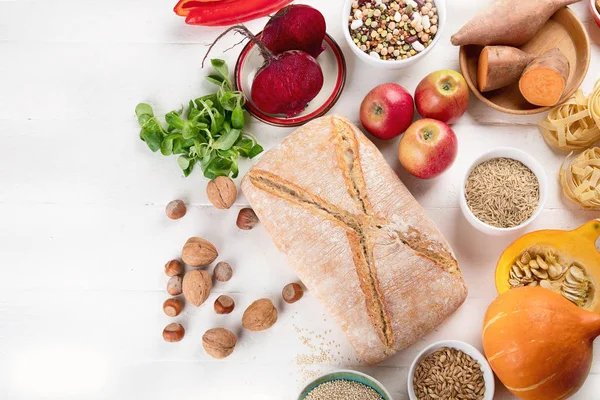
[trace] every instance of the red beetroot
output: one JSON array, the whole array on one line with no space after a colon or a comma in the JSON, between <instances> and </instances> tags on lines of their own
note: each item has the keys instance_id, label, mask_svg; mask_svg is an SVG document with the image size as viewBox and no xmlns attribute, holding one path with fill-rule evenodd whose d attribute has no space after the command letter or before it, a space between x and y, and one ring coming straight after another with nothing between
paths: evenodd
<instances>
[{"instance_id":1,"label":"red beetroot","mask_svg":"<svg viewBox=\"0 0 600 400\"><path fill-rule=\"evenodd\" d=\"M326 24L325 19L321 13L314 8L307 5L288 5L275 14L270 20L265 27L262 34L261 40L270 51L277 54L290 50L300 50L305 52L316 58L325 49L323 42L326 32Z\"/></svg>"},{"instance_id":2,"label":"red beetroot","mask_svg":"<svg viewBox=\"0 0 600 400\"><path fill-rule=\"evenodd\" d=\"M220 35L209 49L204 59L205 60L215 43L228 32L235 31L249 38L254 41L265 61L263 65L256 73L251 89L251 97L254 104L264 112L272 114L283 114L289 117L295 116L303 111L308 103L320 92L324 82L323 74L320 66L310 54L299 50L288 51L275 55L242 24L228 29Z\"/></svg>"},{"instance_id":3,"label":"red beetroot","mask_svg":"<svg viewBox=\"0 0 600 400\"><path fill-rule=\"evenodd\" d=\"M258 71L252 84L251 93L252 100L257 107L263 111L272 114L284 114L289 117L299 114L305 109L307 104L320 92L324 82L324 78L321 68L315 59L307 53L302 51L292 50L271 57Z\"/></svg>"}]
</instances>

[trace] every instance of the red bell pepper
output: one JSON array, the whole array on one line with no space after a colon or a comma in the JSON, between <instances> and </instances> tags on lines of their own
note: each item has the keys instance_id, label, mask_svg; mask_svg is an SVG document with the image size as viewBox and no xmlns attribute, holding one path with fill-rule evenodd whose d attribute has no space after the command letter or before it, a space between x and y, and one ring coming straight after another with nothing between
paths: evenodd
<instances>
[{"instance_id":1,"label":"red bell pepper","mask_svg":"<svg viewBox=\"0 0 600 400\"><path fill-rule=\"evenodd\" d=\"M182 16L187 16L193 8L201 6L207 3L217 2L221 3L237 1L238 0L179 0L175 7L174 6L174 11L177 15Z\"/></svg>"},{"instance_id":2,"label":"red bell pepper","mask_svg":"<svg viewBox=\"0 0 600 400\"><path fill-rule=\"evenodd\" d=\"M243 0L230 2L226 0L222 2L206 3L192 9L186 17L186 23L192 25L215 26L226 26L245 22L268 15L277 11L293 1L291 0Z\"/></svg>"}]
</instances>

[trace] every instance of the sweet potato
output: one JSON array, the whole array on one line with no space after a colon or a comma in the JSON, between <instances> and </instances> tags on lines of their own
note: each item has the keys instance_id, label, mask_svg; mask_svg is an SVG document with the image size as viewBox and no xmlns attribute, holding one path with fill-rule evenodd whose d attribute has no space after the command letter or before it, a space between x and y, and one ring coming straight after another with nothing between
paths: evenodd
<instances>
[{"instance_id":1,"label":"sweet potato","mask_svg":"<svg viewBox=\"0 0 600 400\"><path fill-rule=\"evenodd\" d=\"M536 55L527 53L514 47L506 46L486 46L482 51L479 58L477 75L478 87L481 92L486 92L510 85L518 80L528 64L536 58Z\"/></svg>"},{"instance_id":2,"label":"sweet potato","mask_svg":"<svg viewBox=\"0 0 600 400\"><path fill-rule=\"evenodd\" d=\"M525 69L519 81L519 88L521 93L527 101L535 105L542 106L554 106L559 102L566 86L570 70L569 61L556 47L533 60Z\"/></svg>"},{"instance_id":3,"label":"sweet potato","mask_svg":"<svg viewBox=\"0 0 600 400\"><path fill-rule=\"evenodd\" d=\"M537 33L553 14L561 8L581 0L495 0L487 7L482 10L456 33L451 37L451 41L455 46L474 44L486 46L496 44L518 46L525 44Z\"/></svg>"}]
</instances>

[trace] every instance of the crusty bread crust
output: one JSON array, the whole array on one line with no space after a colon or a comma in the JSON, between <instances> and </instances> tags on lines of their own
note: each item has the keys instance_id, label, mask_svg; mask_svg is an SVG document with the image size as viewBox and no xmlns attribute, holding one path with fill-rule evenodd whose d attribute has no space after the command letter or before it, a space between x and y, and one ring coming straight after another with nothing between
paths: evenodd
<instances>
[{"instance_id":1,"label":"crusty bread crust","mask_svg":"<svg viewBox=\"0 0 600 400\"><path fill-rule=\"evenodd\" d=\"M375 146L355 127L343 117L334 116L320 118L300 128L277 147L266 153L244 178L242 188L250 203L279 249L286 254L290 264L304 283L324 305L344 331L362 360L371 364L379 362L412 343L439 324L463 303L467 291L457 264L447 243L391 169Z\"/></svg>"}]
</instances>

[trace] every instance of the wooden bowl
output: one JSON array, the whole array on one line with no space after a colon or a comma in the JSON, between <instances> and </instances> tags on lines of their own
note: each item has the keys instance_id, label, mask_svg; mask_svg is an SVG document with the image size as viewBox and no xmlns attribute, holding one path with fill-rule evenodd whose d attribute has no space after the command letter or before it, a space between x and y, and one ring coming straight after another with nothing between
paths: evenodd
<instances>
[{"instance_id":1,"label":"wooden bowl","mask_svg":"<svg viewBox=\"0 0 600 400\"><path fill-rule=\"evenodd\" d=\"M561 103L571 96L581 85L587 73L589 67L591 56L590 40L583 24L571 10L565 7L555 13L552 17L530 41L520 48L524 51L535 54L542 54L551 49L556 47L566 56L570 63L570 73L564 94L559 103ZM537 114L548 110L552 107L540 107L527 102L520 92L517 82L507 87L484 93L480 92L477 87L477 67L480 53L483 47L475 45L468 45L460 47L460 65L462 73L469 87L476 97L489 106L504 113L523 115Z\"/></svg>"}]
</instances>

